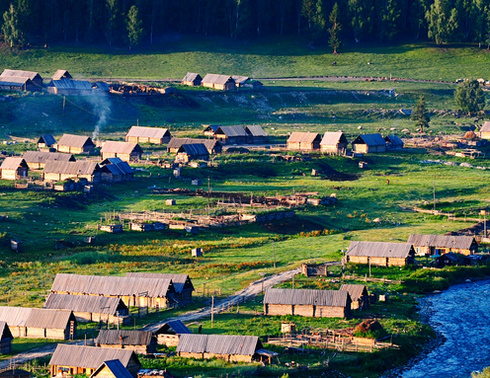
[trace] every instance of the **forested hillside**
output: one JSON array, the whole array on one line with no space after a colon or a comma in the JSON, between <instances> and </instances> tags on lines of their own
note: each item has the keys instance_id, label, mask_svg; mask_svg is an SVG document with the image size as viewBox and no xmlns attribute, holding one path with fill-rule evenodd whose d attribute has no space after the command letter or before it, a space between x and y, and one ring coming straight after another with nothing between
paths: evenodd
<instances>
[{"instance_id":1,"label":"forested hillside","mask_svg":"<svg viewBox=\"0 0 490 378\"><path fill-rule=\"evenodd\" d=\"M298 34L306 36L315 44L330 44L333 49L340 49L343 43L361 43L369 42L384 43L400 41L432 40L438 44L453 42L476 42L485 47L490 44L490 0L178 0L0 0L2 32L10 46L59 42L102 43L112 46L134 46L161 42L163 36L173 32L224 36L234 38L260 38L277 35Z\"/></svg>"}]
</instances>

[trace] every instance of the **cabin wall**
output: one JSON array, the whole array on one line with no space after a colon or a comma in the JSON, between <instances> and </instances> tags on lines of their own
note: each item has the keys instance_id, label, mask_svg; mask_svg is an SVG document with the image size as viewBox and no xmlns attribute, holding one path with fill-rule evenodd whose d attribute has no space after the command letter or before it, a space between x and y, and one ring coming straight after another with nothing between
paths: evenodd
<instances>
[{"instance_id":1,"label":"cabin wall","mask_svg":"<svg viewBox=\"0 0 490 378\"><path fill-rule=\"evenodd\" d=\"M12 349L11 345L12 343L12 339L10 338L6 338L0 341L0 353L3 354L7 354L11 353Z\"/></svg>"},{"instance_id":2,"label":"cabin wall","mask_svg":"<svg viewBox=\"0 0 490 378\"><path fill-rule=\"evenodd\" d=\"M179 341L180 337L179 335L163 334L159 334L158 336L157 334L157 344L160 345L164 345L168 347L170 347L177 346Z\"/></svg>"}]
</instances>

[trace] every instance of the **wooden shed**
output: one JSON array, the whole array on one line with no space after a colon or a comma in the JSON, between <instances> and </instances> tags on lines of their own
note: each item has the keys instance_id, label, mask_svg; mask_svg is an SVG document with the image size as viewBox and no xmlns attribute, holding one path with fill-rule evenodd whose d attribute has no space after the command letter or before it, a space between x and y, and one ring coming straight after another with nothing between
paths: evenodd
<instances>
[{"instance_id":1,"label":"wooden shed","mask_svg":"<svg viewBox=\"0 0 490 378\"><path fill-rule=\"evenodd\" d=\"M478 244L473 236L461 235L445 235L423 234L411 234L406 242L414 246L416 256L441 255L451 252L466 255L471 255L478 252Z\"/></svg>"},{"instance_id":2,"label":"wooden shed","mask_svg":"<svg viewBox=\"0 0 490 378\"><path fill-rule=\"evenodd\" d=\"M53 378L58 375L67 376L84 375L89 376L95 372L105 361L118 360L131 374L135 378L141 367L140 362L135 353L131 350L85 346L58 344L49 364L50 366L50 373Z\"/></svg>"},{"instance_id":3,"label":"wooden shed","mask_svg":"<svg viewBox=\"0 0 490 378\"><path fill-rule=\"evenodd\" d=\"M346 263L369 264L380 266L405 266L414 262L415 251L411 243L370 242L364 241L352 241L346 253Z\"/></svg>"},{"instance_id":4,"label":"wooden shed","mask_svg":"<svg viewBox=\"0 0 490 378\"><path fill-rule=\"evenodd\" d=\"M477 134L481 139L490 139L490 121L485 121L487 122L484 122Z\"/></svg>"},{"instance_id":5,"label":"wooden shed","mask_svg":"<svg viewBox=\"0 0 490 378\"><path fill-rule=\"evenodd\" d=\"M170 131L166 128L150 127L136 126L132 126L128 132L125 138L126 142L139 143L144 143L161 144L168 143L171 138Z\"/></svg>"},{"instance_id":6,"label":"wooden shed","mask_svg":"<svg viewBox=\"0 0 490 378\"><path fill-rule=\"evenodd\" d=\"M202 79L201 84L204 87L210 88L214 89L227 91L236 89L235 81L233 80L231 76L215 74L206 74L204 78Z\"/></svg>"},{"instance_id":7,"label":"wooden shed","mask_svg":"<svg viewBox=\"0 0 490 378\"><path fill-rule=\"evenodd\" d=\"M51 79L53 80L72 79L72 75L66 70L60 69L58 69L52 77Z\"/></svg>"},{"instance_id":8,"label":"wooden shed","mask_svg":"<svg viewBox=\"0 0 490 378\"><path fill-rule=\"evenodd\" d=\"M345 155L347 148L348 141L344 133L340 131L338 132L325 132L325 133L320 143L320 149L323 153L331 155Z\"/></svg>"},{"instance_id":9,"label":"wooden shed","mask_svg":"<svg viewBox=\"0 0 490 378\"><path fill-rule=\"evenodd\" d=\"M328 276L328 266L325 264L309 264L303 263L301 266L301 274L302 274L308 277L324 276L324 277Z\"/></svg>"},{"instance_id":10,"label":"wooden shed","mask_svg":"<svg viewBox=\"0 0 490 378\"><path fill-rule=\"evenodd\" d=\"M163 345L170 347L177 346L179 341L182 334L191 334L192 332L179 320L172 320L174 321L169 321L163 324L158 330L154 332L157 338L157 345Z\"/></svg>"},{"instance_id":11,"label":"wooden shed","mask_svg":"<svg viewBox=\"0 0 490 378\"><path fill-rule=\"evenodd\" d=\"M174 286L171 280L167 279L161 280L149 278L137 277L101 276L80 275L72 274L57 274L51 288L51 292L55 293L79 295L91 295L121 298L126 306L161 308L165 308L174 303L173 298L175 291Z\"/></svg>"},{"instance_id":12,"label":"wooden shed","mask_svg":"<svg viewBox=\"0 0 490 378\"><path fill-rule=\"evenodd\" d=\"M27 91L33 91L42 90L43 84L43 79L39 73L30 71L17 70L5 69L0 76L0 88L4 90Z\"/></svg>"},{"instance_id":13,"label":"wooden shed","mask_svg":"<svg viewBox=\"0 0 490 378\"><path fill-rule=\"evenodd\" d=\"M95 145L91 138L87 136L68 134L64 134L58 142L57 145L57 151L74 154L79 154L90 153L94 151Z\"/></svg>"},{"instance_id":14,"label":"wooden shed","mask_svg":"<svg viewBox=\"0 0 490 378\"><path fill-rule=\"evenodd\" d=\"M21 157L7 157L2 163L0 167L0 175L1 179L8 180L13 180L26 179L28 176L29 167L25 160Z\"/></svg>"},{"instance_id":15,"label":"wooden shed","mask_svg":"<svg viewBox=\"0 0 490 378\"><path fill-rule=\"evenodd\" d=\"M56 144L56 140L54 136L51 134L45 134L40 136L37 142L37 147L40 148L52 147L53 146Z\"/></svg>"},{"instance_id":16,"label":"wooden shed","mask_svg":"<svg viewBox=\"0 0 490 378\"><path fill-rule=\"evenodd\" d=\"M214 134L216 131L220 126L221 125L206 125L203 131L203 135L209 137L214 137Z\"/></svg>"},{"instance_id":17,"label":"wooden shed","mask_svg":"<svg viewBox=\"0 0 490 378\"><path fill-rule=\"evenodd\" d=\"M257 336L214 335L194 334L182 334L178 343L176 351L178 356L189 358L206 359L219 358L231 362L250 362L260 358L257 352L263 348L262 344Z\"/></svg>"},{"instance_id":18,"label":"wooden shed","mask_svg":"<svg viewBox=\"0 0 490 378\"><path fill-rule=\"evenodd\" d=\"M387 150L399 150L403 149L404 145L404 143L402 139L396 135L389 135L384 138L386 145Z\"/></svg>"},{"instance_id":19,"label":"wooden shed","mask_svg":"<svg viewBox=\"0 0 490 378\"><path fill-rule=\"evenodd\" d=\"M5 321L0 321L0 354L9 354L12 352L12 348L11 343L12 345L13 336L8 325Z\"/></svg>"},{"instance_id":20,"label":"wooden shed","mask_svg":"<svg viewBox=\"0 0 490 378\"><path fill-rule=\"evenodd\" d=\"M344 318L350 316L351 304L351 300L347 291L327 290L299 289L273 289L271 288L266 290L263 302L265 315L296 315L310 317L335 317Z\"/></svg>"},{"instance_id":21,"label":"wooden shed","mask_svg":"<svg viewBox=\"0 0 490 378\"><path fill-rule=\"evenodd\" d=\"M61 79L59 80L53 80L47 85L47 89L48 93L57 95L70 96L91 96L93 93L92 85L90 82L82 80Z\"/></svg>"},{"instance_id":22,"label":"wooden shed","mask_svg":"<svg viewBox=\"0 0 490 378\"><path fill-rule=\"evenodd\" d=\"M132 180L134 177L134 172L130 165L125 161L123 161L119 158L107 158L100 163L101 167L101 177L102 181L109 182L116 182L128 180Z\"/></svg>"},{"instance_id":23,"label":"wooden shed","mask_svg":"<svg viewBox=\"0 0 490 378\"><path fill-rule=\"evenodd\" d=\"M287 141L287 148L290 150L295 150L310 151L319 150L321 141L321 135L317 133L303 132L292 132Z\"/></svg>"},{"instance_id":24,"label":"wooden shed","mask_svg":"<svg viewBox=\"0 0 490 378\"><path fill-rule=\"evenodd\" d=\"M245 86L250 80L250 78L246 76L238 75L232 75L232 78L235 82L236 87L238 88L245 87Z\"/></svg>"},{"instance_id":25,"label":"wooden shed","mask_svg":"<svg viewBox=\"0 0 490 378\"><path fill-rule=\"evenodd\" d=\"M78 322L106 322L116 324L122 324L129 320L129 309L120 298L90 295L77 295L50 293L45 302L43 308L50 309L56 309L71 310Z\"/></svg>"},{"instance_id":26,"label":"wooden shed","mask_svg":"<svg viewBox=\"0 0 490 378\"><path fill-rule=\"evenodd\" d=\"M184 77L181 82L182 85L193 86L200 86L202 81L202 77L198 73L194 73L188 72Z\"/></svg>"},{"instance_id":27,"label":"wooden shed","mask_svg":"<svg viewBox=\"0 0 490 378\"><path fill-rule=\"evenodd\" d=\"M75 162L76 160L72 154L59 153L55 152L37 151L27 151L23 153L23 157L26 162L31 170L43 169L47 162L50 161Z\"/></svg>"},{"instance_id":28,"label":"wooden shed","mask_svg":"<svg viewBox=\"0 0 490 378\"><path fill-rule=\"evenodd\" d=\"M186 303L192 301L192 293L195 289L189 276L185 274L159 273L133 272L126 273L126 277L130 277L150 279L163 280L171 280L173 284L175 292L174 297L179 303Z\"/></svg>"},{"instance_id":29,"label":"wooden shed","mask_svg":"<svg viewBox=\"0 0 490 378\"><path fill-rule=\"evenodd\" d=\"M351 299L351 310L358 309L363 310L369 308L369 298L366 286L359 284L342 284L339 290L347 291Z\"/></svg>"},{"instance_id":30,"label":"wooden shed","mask_svg":"<svg viewBox=\"0 0 490 378\"><path fill-rule=\"evenodd\" d=\"M178 149L176 157L176 162L187 163L192 160L209 160L209 152L204 144L200 143L201 144L184 144Z\"/></svg>"},{"instance_id":31,"label":"wooden shed","mask_svg":"<svg viewBox=\"0 0 490 378\"><path fill-rule=\"evenodd\" d=\"M71 311L67 310L54 310L34 308L16 307L0 306L0 321L4 321L8 324L10 331L14 337L40 338L55 339L62 339L67 340L75 336L77 324L75 317Z\"/></svg>"},{"instance_id":32,"label":"wooden shed","mask_svg":"<svg viewBox=\"0 0 490 378\"><path fill-rule=\"evenodd\" d=\"M232 126L219 126L213 134L213 138L219 140L223 144L246 144L249 137L243 126L237 125Z\"/></svg>"},{"instance_id":33,"label":"wooden shed","mask_svg":"<svg viewBox=\"0 0 490 378\"><path fill-rule=\"evenodd\" d=\"M245 127L245 131L247 135L247 143L252 144L262 144L266 142L267 136L261 125L248 125L246 126Z\"/></svg>"},{"instance_id":34,"label":"wooden shed","mask_svg":"<svg viewBox=\"0 0 490 378\"><path fill-rule=\"evenodd\" d=\"M377 153L386 152L386 142L379 132L374 134L359 135L353 142L352 140L352 146L353 152L358 153Z\"/></svg>"},{"instance_id":35,"label":"wooden shed","mask_svg":"<svg viewBox=\"0 0 490 378\"><path fill-rule=\"evenodd\" d=\"M101 175L102 171L100 166L96 162L90 161L77 161L73 162L69 161L68 162L64 161L51 160L46 162L43 171L43 179L46 181L63 181L69 179L78 179L76 180L84 179L91 183L99 183L101 180Z\"/></svg>"},{"instance_id":36,"label":"wooden shed","mask_svg":"<svg viewBox=\"0 0 490 378\"><path fill-rule=\"evenodd\" d=\"M209 154L217 154L222 152L222 144L218 141L214 139L185 138L178 138L172 137L167 145L167 152L172 153L177 153L180 147L185 144L204 144Z\"/></svg>"},{"instance_id":37,"label":"wooden shed","mask_svg":"<svg viewBox=\"0 0 490 378\"><path fill-rule=\"evenodd\" d=\"M153 332L140 330L107 330L101 329L95 341L95 346L106 348L125 349L132 350L136 353L146 355L156 352L156 348L157 342L156 337Z\"/></svg>"},{"instance_id":38,"label":"wooden shed","mask_svg":"<svg viewBox=\"0 0 490 378\"><path fill-rule=\"evenodd\" d=\"M120 360L110 360L108 361L104 361L101 366L99 366L92 374L89 378L133 378L133 377L127 368L122 364Z\"/></svg>"},{"instance_id":39,"label":"wooden shed","mask_svg":"<svg viewBox=\"0 0 490 378\"><path fill-rule=\"evenodd\" d=\"M143 152L142 148L136 143L130 142L108 141L103 144L100 152L101 152L102 159L113 158L119 158L122 160L127 162L132 161L139 161Z\"/></svg>"}]
</instances>

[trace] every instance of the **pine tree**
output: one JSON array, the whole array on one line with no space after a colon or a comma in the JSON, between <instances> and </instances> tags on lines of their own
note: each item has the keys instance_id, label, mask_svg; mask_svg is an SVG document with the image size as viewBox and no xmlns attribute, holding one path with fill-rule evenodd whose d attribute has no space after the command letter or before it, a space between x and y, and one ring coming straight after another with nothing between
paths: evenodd
<instances>
[{"instance_id":1,"label":"pine tree","mask_svg":"<svg viewBox=\"0 0 490 378\"><path fill-rule=\"evenodd\" d=\"M12 3L9 8L3 15L4 22L1 29L4 35L5 41L11 48L15 45L22 45L24 42L23 34L19 26L19 19L18 14Z\"/></svg>"},{"instance_id":2,"label":"pine tree","mask_svg":"<svg viewBox=\"0 0 490 378\"><path fill-rule=\"evenodd\" d=\"M335 3L331 12L329 16L329 19L331 26L328 30L330 35L329 42L330 48L331 46L333 50L333 54L337 54L339 49L341 45L339 34L341 30L341 25L338 19L339 13L338 3Z\"/></svg>"},{"instance_id":3,"label":"pine tree","mask_svg":"<svg viewBox=\"0 0 490 378\"><path fill-rule=\"evenodd\" d=\"M128 38L129 48L131 51L131 48L136 46L140 44L144 31L142 25L142 21L139 15L139 9L134 5L132 5L128 12L126 25L128 34Z\"/></svg>"},{"instance_id":4,"label":"pine tree","mask_svg":"<svg viewBox=\"0 0 490 378\"><path fill-rule=\"evenodd\" d=\"M485 96L477 80L468 80L457 86L454 96L455 101L459 108L459 110L466 112L470 115L480 111L484 108L485 104Z\"/></svg>"},{"instance_id":5,"label":"pine tree","mask_svg":"<svg viewBox=\"0 0 490 378\"><path fill-rule=\"evenodd\" d=\"M425 96L420 96L415 106L412 111L411 118L419 129L422 134L425 128L429 128L430 117L427 111L425 101Z\"/></svg>"}]
</instances>

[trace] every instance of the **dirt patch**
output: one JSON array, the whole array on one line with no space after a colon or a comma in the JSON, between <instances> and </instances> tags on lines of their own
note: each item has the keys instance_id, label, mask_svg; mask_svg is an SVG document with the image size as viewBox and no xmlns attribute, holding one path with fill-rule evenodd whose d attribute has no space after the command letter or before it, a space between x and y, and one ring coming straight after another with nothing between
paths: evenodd
<instances>
[{"instance_id":1,"label":"dirt patch","mask_svg":"<svg viewBox=\"0 0 490 378\"><path fill-rule=\"evenodd\" d=\"M327 164L322 164L318 166L320 173L320 174L323 180L324 179L334 181L354 181L359 179L359 175L357 174L342 172L338 171Z\"/></svg>"},{"instance_id":2,"label":"dirt patch","mask_svg":"<svg viewBox=\"0 0 490 378\"><path fill-rule=\"evenodd\" d=\"M261 228L267 231L282 235L291 234L297 234L301 232L322 231L324 230L324 226L310 221L298 218L293 219L279 222L261 224Z\"/></svg>"}]
</instances>

